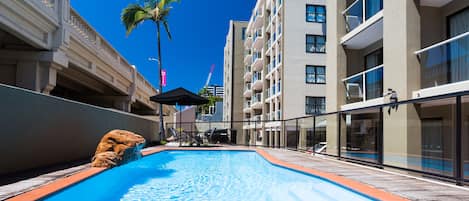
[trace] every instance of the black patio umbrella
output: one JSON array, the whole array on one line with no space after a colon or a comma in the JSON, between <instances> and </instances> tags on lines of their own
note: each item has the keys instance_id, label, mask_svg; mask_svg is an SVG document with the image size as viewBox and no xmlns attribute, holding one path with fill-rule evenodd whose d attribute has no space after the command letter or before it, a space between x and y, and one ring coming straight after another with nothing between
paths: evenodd
<instances>
[{"instance_id":1,"label":"black patio umbrella","mask_svg":"<svg viewBox=\"0 0 469 201\"><path fill-rule=\"evenodd\" d=\"M150 100L161 104L170 105L177 105L181 106L183 105L187 106L192 105L201 105L205 104L209 102L209 100L203 97L193 93L181 87L174 89L161 94L160 94L150 97ZM180 129L181 131L182 112L180 107L179 115Z\"/></svg>"}]
</instances>

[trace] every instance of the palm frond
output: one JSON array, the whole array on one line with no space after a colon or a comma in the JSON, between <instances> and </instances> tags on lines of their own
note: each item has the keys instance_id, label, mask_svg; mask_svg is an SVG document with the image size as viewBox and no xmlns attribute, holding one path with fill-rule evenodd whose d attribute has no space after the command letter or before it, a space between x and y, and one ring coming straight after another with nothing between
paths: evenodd
<instances>
[{"instance_id":1,"label":"palm frond","mask_svg":"<svg viewBox=\"0 0 469 201\"><path fill-rule=\"evenodd\" d=\"M123 9L123 10L121 14L121 20L123 23L126 29L126 34L129 35L138 24L143 21L146 20L152 19L152 15L149 9L149 7L141 7L140 5L136 4L132 4Z\"/></svg>"}]
</instances>

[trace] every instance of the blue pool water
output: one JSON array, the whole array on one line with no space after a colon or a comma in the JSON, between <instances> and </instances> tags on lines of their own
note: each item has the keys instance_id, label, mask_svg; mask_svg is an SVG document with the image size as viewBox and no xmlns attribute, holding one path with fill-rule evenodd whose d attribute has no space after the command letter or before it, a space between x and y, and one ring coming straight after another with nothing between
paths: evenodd
<instances>
[{"instance_id":1,"label":"blue pool water","mask_svg":"<svg viewBox=\"0 0 469 201\"><path fill-rule=\"evenodd\" d=\"M166 151L157 154L151 155L130 163L104 172L48 197L44 199L49 201L58 200L87 200L91 201L114 200L189 200L238 201L264 201L313 200L317 201L328 200L345 200L349 201L368 200L372 199L320 178L272 165L255 152L241 151Z\"/></svg>"}]
</instances>

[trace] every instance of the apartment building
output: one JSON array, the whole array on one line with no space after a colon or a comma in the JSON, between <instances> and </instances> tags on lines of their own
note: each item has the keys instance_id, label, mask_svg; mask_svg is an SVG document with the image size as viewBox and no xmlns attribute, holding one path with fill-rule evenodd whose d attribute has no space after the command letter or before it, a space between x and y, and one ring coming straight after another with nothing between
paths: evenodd
<instances>
[{"instance_id":1,"label":"apartment building","mask_svg":"<svg viewBox=\"0 0 469 201\"><path fill-rule=\"evenodd\" d=\"M244 120L250 122L245 122L243 128L243 144L271 146L278 146L283 143L284 139L283 133L284 125L281 120L325 112L326 81L325 77L326 67L326 15L325 0L258 0L253 11L247 27L245 45L246 50L244 60L245 67L244 82Z\"/></svg>"},{"instance_id":2,"label":"apartment building","mask_svg":"<svg viewBox=\"0 0 469 201\"><path fill-rule=\"evenodd\" d=\"M239 122L243 120L243 101L244 83L243 79L244 73L244 49L245 34L248 22L244 21L234 21L230 21L229 30L226 38L226 42L224 50L224 84L225 88L223 100L223 121L231 122L228 127L232 133L230 136L236 136L236 143L241 144L242 142L242 123Z\"/></svg>"},{"instance_id":3,"label":"apartment building","mask_svg":"<svg viewBox=\"0 0 469 201\"><path fill-rule=\"evenodd\" d=\"M469 1L451 0L422 0L418 1L398 0L345 0L343 1L327 1L327 37L326 90L327 112L343 111L340 116L334 115L324 118L326 131L323 135L323 141L327 142L327 153L344 157L418 171L423 171L458 179L469 179L467 168L469 160L469 106L467 93L469 89ZM397 101L406 101L397 107L372 107Z\"/></svg>"}]
</instances>

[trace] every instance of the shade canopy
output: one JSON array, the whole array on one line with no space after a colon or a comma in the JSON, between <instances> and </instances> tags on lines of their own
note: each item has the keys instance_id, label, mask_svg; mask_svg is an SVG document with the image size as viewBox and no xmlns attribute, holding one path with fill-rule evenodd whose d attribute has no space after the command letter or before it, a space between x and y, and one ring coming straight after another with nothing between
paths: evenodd
<instances>
[{"instance_id":1,"label":"shade canopy","mask_svg":"<svg viewBox=\"0 0 469 201\"><path fill-rule=\"evenodd\" d=\"M150 100L161 104L172 105L187 105L185 106L192 105L201 105L205 104L209 102L208 99L193 93L183 88L179 87L179 88L174 89L161 94L160 94L150 97Z\"/></svg>"}]
</instances>

